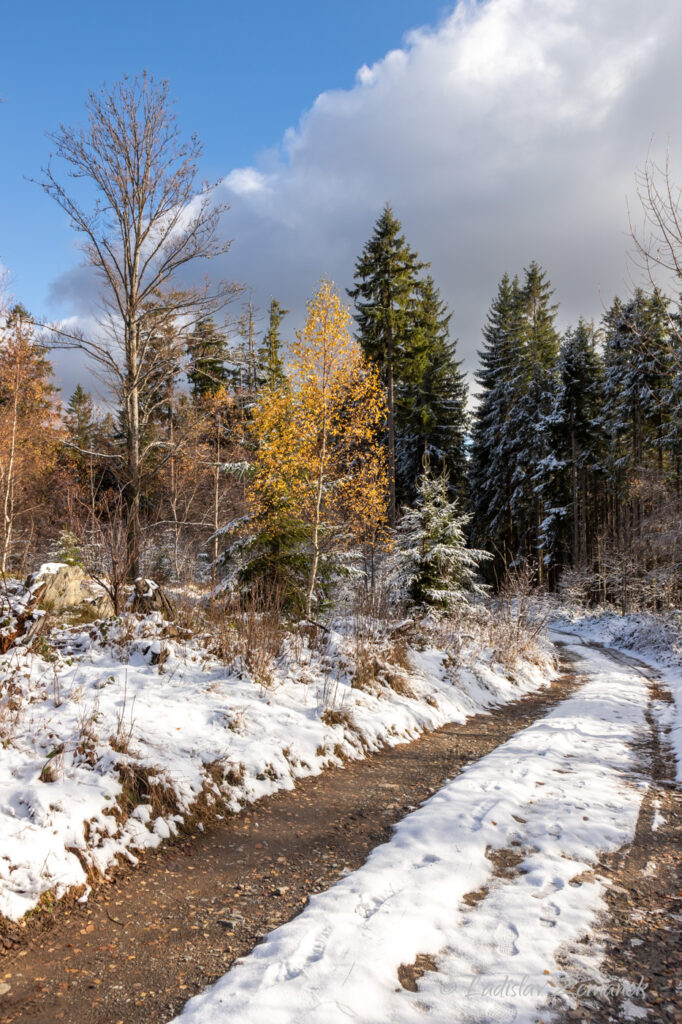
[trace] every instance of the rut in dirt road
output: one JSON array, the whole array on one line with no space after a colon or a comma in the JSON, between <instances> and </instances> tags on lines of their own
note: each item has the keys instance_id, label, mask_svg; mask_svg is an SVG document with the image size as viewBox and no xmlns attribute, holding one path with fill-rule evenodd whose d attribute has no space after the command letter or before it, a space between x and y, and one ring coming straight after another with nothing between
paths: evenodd
<instances>
[{"instance_id":1,"label":"rut in dirt road","mask_svg":"<svg viewBox=\"0 0 682 1024\"><path fill-rule=\"evenodd\" d=\"M647 713L649 736L639 750L640 772L652 782L641 806L635 835L631 844L611 856L603 857L594 872L610 883L603 896L607 907L599 924L596 938L603 946L602 973L613 981L612 990L584 998L580 1010L567 1012L557 1024L571 1024L588 1019L595 1024L619 1024L626 1017L624 992L632 985L629 1003L646 1011L646 1019L669 1024L682 1024L682 861L680 857L680 838L682 834L682 792L675 782L675 757L653 709L672 703L672 695L661 683L657 672L637 658L599 643L580 640L582 644L597 649L615 662L632 668L647 679L650 692L650 704ZM566 964L571 965L571 951L567 950ZM589 985L591 978L578 979Z\"/></svg>"},{"instance_id":2,"label":"rut in dirt road","mask_svg":"<svg viewBox=\"0 0 682 1024\"><path fill-rule=\"evenodd\" d=\"M19 940L0 962L0 977L10 988L0 1001L0 1024L22 1021L26 1024L161 1024L178 1012L187 999L223 975L235 959L248 953L264 934L298 914L311 894L327 889L344 874L359 867L374 847L388 839L392 825L433 793L465 765L485 755L542 716L571 693L582 681L570 672L567 657L564 674L547 689L456 726L452 723L417 739L300 782L294 791L276 793L187 841L170 844L108 886L99 889L85 906L64 903L53 916L13 930L10 938Z\"/></svg>"}]
</instances>

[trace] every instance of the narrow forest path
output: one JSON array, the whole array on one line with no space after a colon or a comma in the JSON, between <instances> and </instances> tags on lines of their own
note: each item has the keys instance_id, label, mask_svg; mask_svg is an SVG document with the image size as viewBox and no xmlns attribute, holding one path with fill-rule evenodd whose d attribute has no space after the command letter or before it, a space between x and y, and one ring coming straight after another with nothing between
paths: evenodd
<instances>
[{"instance_id":1,"label":"narrow forest path","mask_svg":"<svg viewBox=\"0 0 682 1024\"><path fill-rule=\"evenodd\" d=\"M616 853L602 858L594 873L609 882L605 895L606 909L594 938L602 946L602 971L615 982L611 989L583 996L580 1010L569 1012L555 1024L573 1024L587 1020L595 1024L615 1024L640 1018L668 1024L682 1024L682 791L676 783L675 758L656 714L657 708L672 703L672 695L662 684L658 672L639 659L603 644L575 637L576 643L597 650L616 663L632 669L647 680L650 696L647 718L649 735L638 750L640 771L650 784L641 806L633 842ZM584 982L589 986L590 978L585 976Z\"/></svg>"},{"instance_id":2,"label":"narrow forest path","mask_svg":"<svg viewBox=\"0 0 682 1024\"><path fill-rule=\"evenodd\" d=\"M85 905L65 902L53 915L13 930L10 945L0 963L0 982L8 988L0 999L0 1023L51 1024L163 1024L179 1011L186 1000L225 973L234 960L247 954L264 934L297 915L311 894L322 891L362 864L372 849L389 838L392 825L434 793L464 766L484 756L568 697L580 683L566 656L563 674L544 690L457 725L449 724L417 739L299 782L295 790L270 796L189 839L170 844L146 858L136 870L123 872L112 884L100 887Z\"/></svg>"}]
</instances>

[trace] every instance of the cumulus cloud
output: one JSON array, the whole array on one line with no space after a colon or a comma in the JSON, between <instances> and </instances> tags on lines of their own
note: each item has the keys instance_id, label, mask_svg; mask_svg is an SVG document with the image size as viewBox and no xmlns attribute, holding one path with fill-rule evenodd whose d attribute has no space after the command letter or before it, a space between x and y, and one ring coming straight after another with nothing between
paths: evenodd
<instances>
[{"instance_id":1,"label":"cumulus cloud","mask_svg":"<svg viewBox=\"0 0 682 1024\"><path fill-rule=\"evenodd\" d=\"M554 285L564 326L581 314L598 317L613 295L628 290L626 195L632 196L634 169L644 163L652 137L659 153L670 137L674 156L682 153L678 108L682 71L678 57L682 31L682 5L676 0L644 4L639 0L464 0L437 26L416 31L378 63L359 69L353 88L320 94L295 128L251 166L231 169L219 188L231 206L222 228L235 242L220 268L221 275L250 283L262 308L273 294L291 310L290 329L301 323L304 301L321 275L331 276L342 288L351 284L354 263L385 201L390 201L404 225L409 240L432 265L432 273L453 310L453 324L467 368L473 368L484 316L502 273L519 271L534 258L546 268ZM56 285L56 292L77 292L77 277L67 276Z\"/></svg>"}]
</instances>

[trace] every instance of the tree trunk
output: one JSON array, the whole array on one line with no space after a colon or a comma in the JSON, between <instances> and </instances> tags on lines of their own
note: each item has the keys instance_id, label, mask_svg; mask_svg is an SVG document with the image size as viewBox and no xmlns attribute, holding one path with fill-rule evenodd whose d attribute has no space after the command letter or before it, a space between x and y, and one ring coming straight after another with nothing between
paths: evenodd
<instances>
[{"instance_id":1,"label":"tree trunk","mask_svg":"<svg viewBox=\"0 0 682 1024\"><path fill-rule=\"evenodd\" d=\"M579 512L579 552L582 565L586 565L591 558L592 554L592 531L588 529L588 504L586 470L583 468L579 476L580 489Z\"/></svg>"},{"instance_id":2,"label":"tree trunk","mask_svg":"<svg viewBox=\"0 0 682 1024\"><path fill-rule=\"evenodd\" d=\"M572 498L573 528L572 558L574 567L581 563L580 552L580 536L579 513L578 484L577 449L575 431L573 424L571 427L571 476Z\"/></svg>"},{"instance_id":3,"label":"tree trunk","mask_svg":"<svg viewBox=\"0 0 682 1024\"><path fill-rule=\"evenodd\" d=\"M388 335L387 352L387 397L388 419L388 456L387 461L389 492L388 518L390 527L394 528L396 521L396 453L394 390L393 367L393 342L392 329L390 326Z\"/></svg>"},{"instance_id":4,"label":"tree trunk","mask_svg":"<svg viewBox=\"0 0 682 1024\"><path fill-rule=\"evenodd\" d=\"M140 574L140 468L139 455L140 451L138 359L138 324L129 322L126 327L127 343L126 347L128 388L126 407L126 442L128 466L128 478L126 492L128 521L127 526L127 544L128 578L133 582Z\"/></svg>"},{"instance_id":5,"label":"tree trunk","mask_svg":"<svg viewBox=\"0 0 682 1024\"><path fill-rule=\"evenodd\" d=\"M219 415L217 418L217 433L216 464L214 472L214 497L213 520L213 548L212 571L212 585L215 589L217 578L217 564L219 549L218 535L219 523L219 484L220 476L221 446L220 442L221 420Z\"/></svg>"},{"instance_id":6,"label":"tree trunk","mask_svg":"<svg viewBox=\"0 0 682 1024\"><path fill-rule=\"evenodd\" d=\"M544 546L541 537L542 516L543 508L539 500L536 504L536 536L537 540L536 547L538 559L538 584L542 587L544 580Z\"/></svg>"},{"instance_id":7,"label":"tree trunk","mask_svg":"<svg viewBox=\"0 0 682 1024\"><path fill-rule=\"evenodd\" d=\"M316 499L313 523L312 543L313 553L308 587L306 595L306 617L310 619L312 612L312 602L319 563L319 530L321 514L321 507L326 459L326 444L327 436L325 415L322 426L322 449L319 462Z\"/></svg>"},{"instance_id":8,"label":"tree trunk","mask_svg":"<svg viewBox=\"0 0 682 1024\"><path fill-rule=\"evenodd\" d=\"M170 379L167 389L167 398L169 413L168 436L171 452L169 464L170 490L170 501L173 523L173 558L174 570L176 579L180 579L181 574L180 555L180 535L181 531L180 520L178 513L179 497L177 483L177 469L175 451L174 410L174 397L173 380Z\"/></svg>"},{"instance_id":9,"label":"tree trunk","mask_svg":"<svg viewBox=\"0 0 682 1024\"><path fill-rule=\"evenodd\" d=\"M16 438L18 414L19 379L19 369L17 369L14 392L12 429L3 507L3 531L2 554L0 568L3 577L7 570L7 561L11 545L14 516L14 469L16 450Z\"/></svg>"}]
</instances>

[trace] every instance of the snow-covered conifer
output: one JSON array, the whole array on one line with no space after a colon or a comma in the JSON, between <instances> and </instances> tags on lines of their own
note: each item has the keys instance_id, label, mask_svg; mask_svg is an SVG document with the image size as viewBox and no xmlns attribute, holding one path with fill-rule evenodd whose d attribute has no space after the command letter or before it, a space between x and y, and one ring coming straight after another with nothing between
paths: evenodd
<instances>
[{"instance_id":1,"label":"snow-covered conifer","mask_svg":"<svg viewBox=\"0 0 682 1024\"><path fill-rule=\"evenodd\" d=\"M402 592L415 604L447 608L483 591L476 576L481 561L490 557L487 552L467 548L466 537L470 516L460 510L458 502L449 500L447 473L433 476L425 457L424 471L417 483L417 500L413 507L405 510L397 530L398 544L396 559L396 575Z\"/></svg>"}]
</instances>

